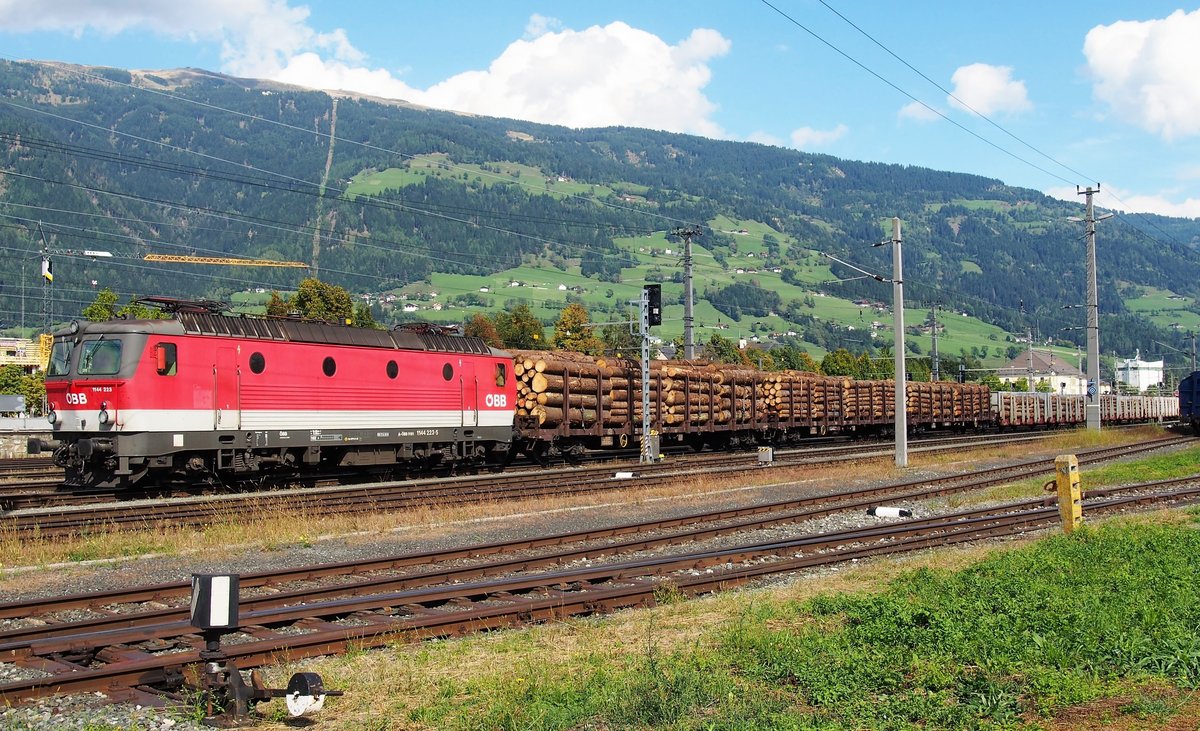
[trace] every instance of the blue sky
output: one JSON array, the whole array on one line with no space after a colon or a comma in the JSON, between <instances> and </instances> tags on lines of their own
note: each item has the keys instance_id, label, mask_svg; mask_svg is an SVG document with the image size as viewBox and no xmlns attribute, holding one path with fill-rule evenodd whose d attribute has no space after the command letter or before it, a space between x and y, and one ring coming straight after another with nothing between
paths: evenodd
<instances>
[{"instance_id":1,"label":"blue sky","mask_svg":"<svg viewBox=\"0 0 1200 731\"><path fill-rule=\"evenodd\" d=\"M767 143L858 160L907 164L979 174L1073 199L1075 186L1100 183L1102 206L1200 218L1200 5L1102 0L1085 3L848 2L844 0L697 0L690 2L415 2L255 0L192 0L186 3L145 0L61 0L36 6L24 0L0 0L0 56L143 69L191 67L400 98L436 107L581 127L622 124Z\"/></svg>"}]
</instances>

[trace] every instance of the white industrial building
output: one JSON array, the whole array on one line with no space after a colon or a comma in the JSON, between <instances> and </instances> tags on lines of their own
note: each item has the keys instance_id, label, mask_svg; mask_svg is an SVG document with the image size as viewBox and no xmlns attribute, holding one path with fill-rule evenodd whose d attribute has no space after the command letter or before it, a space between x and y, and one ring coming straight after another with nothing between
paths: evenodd
<instances>
[{"instance_id":1,"label":"white industrial building","mask_svg":"<svg viewBox=\"0 0 1200 731\"><path fill-rule=\"evenodd\" d=\"M1164 360L1150 362L1141 360L1139 350L1133 359L1125 359L1116 363L1116 375L1118 381L1140 392L1144 392L1149 388L1157 386L1164 382Z\"/></svg>"}]
</instances>

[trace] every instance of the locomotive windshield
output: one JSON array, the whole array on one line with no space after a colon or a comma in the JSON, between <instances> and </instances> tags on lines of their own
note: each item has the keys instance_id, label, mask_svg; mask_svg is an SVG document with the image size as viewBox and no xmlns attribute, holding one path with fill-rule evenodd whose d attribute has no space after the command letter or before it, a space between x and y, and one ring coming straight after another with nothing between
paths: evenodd
<instances>
[{"instance_id":1,"label":"locomotive windshield","mask_svg":"<svg viewBox=\"0 0 1200 731\"><path fill-rule=\"evenodd\" d=\"M70 365L69 361L72 345L69 341L59 341L54 343L47 371L47 376L59 376L68 374Z\"/></svg>"},{"instance_id":2,"label":"locomotive windshield","mask_svg":"<svg viewBox=\"0 0 1200 731\"><path fill-rule=\"evenodd\" d=\"M113 375L117 373L120 367L121 359L121 340L94 340L84 342L78 366L78 375Z\"/></svg>"}]
</instances>

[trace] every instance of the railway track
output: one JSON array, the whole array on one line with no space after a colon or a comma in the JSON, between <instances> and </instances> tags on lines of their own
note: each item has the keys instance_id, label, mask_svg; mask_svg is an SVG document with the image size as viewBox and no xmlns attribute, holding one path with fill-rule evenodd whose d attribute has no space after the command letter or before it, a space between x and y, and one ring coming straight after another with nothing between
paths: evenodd
<instances>
[{"instance_id":1,"label":"railway track","mask_svg":"<svg viewBox=\"0 0 1200 731\"><path fill-rule=\"evenodd\" d=\"M103 488L88 489L68 488L62 481L63 470L55 466L50 458L15 458L0 461L0 512L71 506L156 498L166 499L243 492L264 492L257 488L248 489L163 486L122 490ZM884 448L889 443L879 440L857 440L843 437L816 438L800 447L779 449L779 454L788 456L799 450L824 460ZM994 434L913 438L909 447L916 452L923 448L957 444L967 447L1047 439L1054 432L1040 432L1028 434ZM617 453L608 452L589 455L567 467L543 467L530 463L514 465L509 471L564 469L568 471L577 467L602 465L618 469L637 469L638 450L625 450ZM349 473L343 476L316 476L304 481L295 481L294 485L305 488L330 487L363 482L361 474ZM682 460L719 462L724 458L714 453L698 454L685 450L668 455L676 465ZM272 489L285 489L290 486L277 486ZM443 476L431 479L447 479Z\"/></svg>"},{"instance_id":2,"label":"railway track","mask_svg":"<svg viewBox=\"0 0 1200 731\"><path fill-rule=\"evenodd\" d=\"M689 595L735 586L758 578L826 564L1034 530L1059 521L1054 496L864 528L712 546L702 542L720 534L743 536L751 531L877 504L881 498L911 502L1010 480L1003 472L1031 466L1020 465L928 483L891 485L738 510L729 510L507 543L464 547L450 552L408 555L358 563L317 566L240 577L243 590L240 632L228 640L224 650L242 669L359 647L448 635L653 603L656 592L666 588ZM187 584L173 584L0 605L0 618L34 617L36 624L0 633L0 662L21 670L29 677L0 684L0 699L15 703L54 693L101 691L113 699L160 705L177 699L185 667L198 662L203 639L187 623ZM1200 477L1087 492L1084 512L1095 515L1151 504L1190 502L1200 499ZM700 544L673 554L639 555L653 546ZM55 617L87 610L92 617L63 622ZM478 561L488 555L507 557Z\"/></svg>"},{"instance_id":3,"label":"railway track","mask_svg":"<svg viewBox=\"0 0 1200 731\"><path fill-rule=\"evenodd\" d=\"M760 466L758 454L701 453L693 455L682 464L662 463L639 465L596 465L566 469L363 485L283 490L215 496L110 502L72 506L13 510L0 514L0 534L22 539L66 537L90 532L147 529L168 525L194 527L226 519L228 515L256 511L302 510L328 515L377 513L437 505L449 506L488 501L575 495L615 489L630 484L630 480L615 477L621 473L636 478L639 487L670 483L675 480L740 472ZM826 464L834 461L888 458L893 454L890 447L850 445L810 449L775 451L775 464L787 466ZM983 440L958 438L914 445L910 452L956 450L1012 441ZM1185 442L1189 438L1175 437L1134 445L1129 454Z\"/></svg>"}]
</instances>

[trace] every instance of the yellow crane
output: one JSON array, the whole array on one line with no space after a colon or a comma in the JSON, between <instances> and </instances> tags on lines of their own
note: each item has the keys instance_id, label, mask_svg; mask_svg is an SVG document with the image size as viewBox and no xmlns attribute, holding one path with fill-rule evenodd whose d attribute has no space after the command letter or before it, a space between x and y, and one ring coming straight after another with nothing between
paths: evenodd
<instances>
[{"instance_id":1,"label":"yellow crane","mask_svg":"<svg viewBox=\"0 0 1200 731\"><path fill-rule=\"evenodd\" d=\"M263 266L293 268L310 268L307 263L295 261L282 261L220 257L203 257L183 255L153 254L147 254L143 257L144 261L222 265L247 266Z\"/></svg>"}]
</instances>

